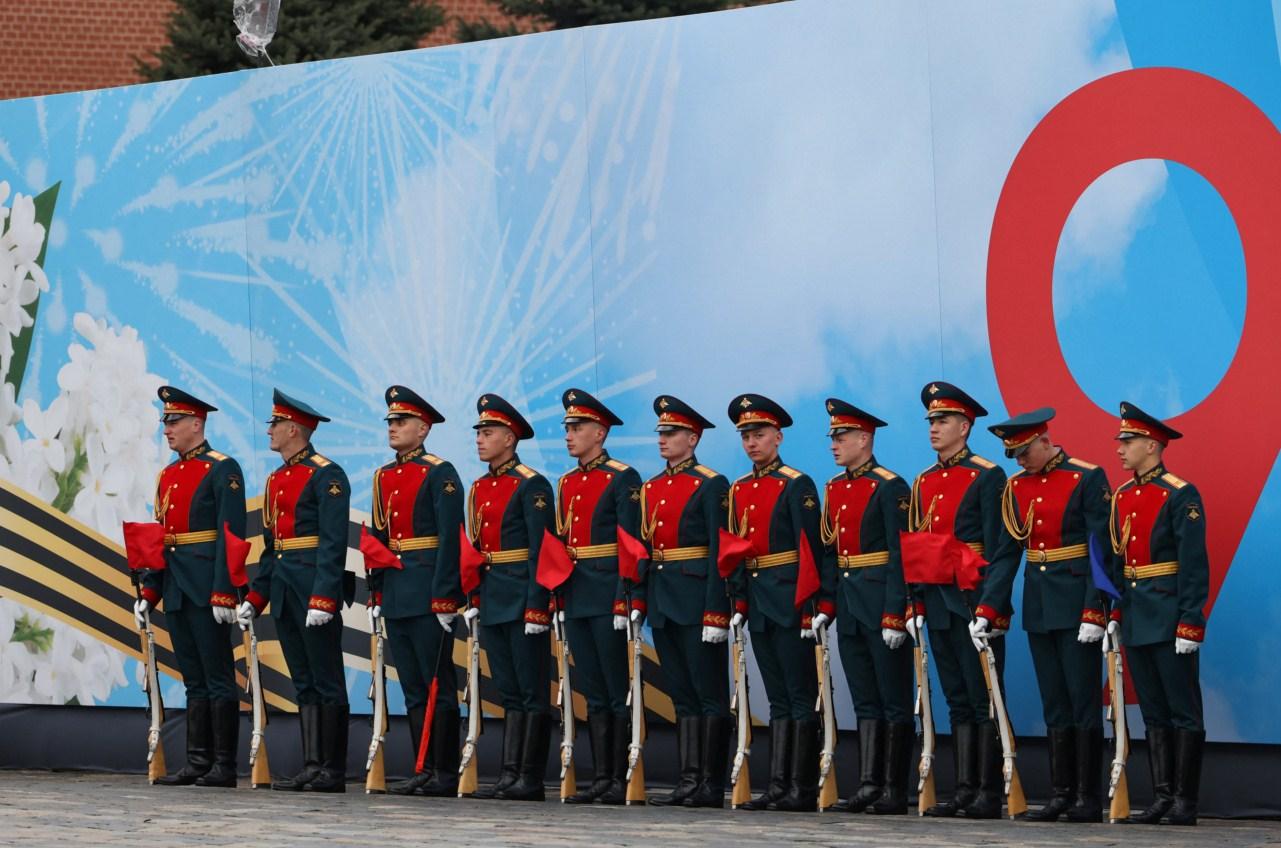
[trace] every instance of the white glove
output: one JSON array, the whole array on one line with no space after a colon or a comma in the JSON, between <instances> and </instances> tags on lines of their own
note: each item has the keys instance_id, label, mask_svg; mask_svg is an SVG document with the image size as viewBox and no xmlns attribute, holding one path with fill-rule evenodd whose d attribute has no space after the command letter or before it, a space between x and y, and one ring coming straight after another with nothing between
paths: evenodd
<instances>
[{"instance_id":1,"label":"white glove","mask_svg":"<svg viewBox=\"0 0 1281 848\"><path fill-rule=\"evenodd\" d=\"M306 627L317 627L327 625L333 618L333 614L331 613L316 609L308 609L305 624Z\"/></svg>"},{"instance_id":2,"label":"white glove","mask_svg":"<svg viewBox=\"0 0 1281 848\"><path fill-rule=\"evenodd\" d=\"M533 636L545 633L550 629L548 625L526 622L524 629L525 636Z\"/></svg>"},{"instance_id":3,"label":"white glove","mask_svg":"<svg viewBox=\"0 0 1281 848\"><path fill-rule=\"evenodd\" d=\"M1107 633L1114 639L1119 636L1121 629L1121 622L1116 620L1109 620L1107 626Z\"/></svg>"},{"instance_id":4,"label":"white glove","mask_svg":"<svg viewBox=\"0 0 1281 848\"><path fill-rule=\"evenodd\" d=\"M243 629L247 629L257 615L257 611L253 604L247 600L242 602L236 611L236 618L237 622Z\"/></svg>"},{"instance_id":5,"label":"white glove","mask_svg":"<svg viewBox=\"0 0 1281 848\"><path fill-rule=\"evenodd\" d=\"M1176 637L1175 644L1176 654L1183 655L1196 653L1200 647L1200 643L1196 641Z\"/></svg>"},{"instance_id":6,"label":"white glove","mask_svg":"<svg viewBox=\"0 0 1281 848\"><path fill-rule=\"evenodd\" d=\"M1105 628L1101 626L1086 622L1080 624L1077 641L1082 644L1091 644L1101 641L1105 633Z\"/></svg>"},{"instance_id":7,"label":"white glove","mask_svg":"<svg viewBox=\"0 0 1281 848\"><path fill-rule=\"evenodd\" d=\"M458 613L447 613L445 614L437 614L436 617L441 627L446 631L452 631L454 623Z\"/></svg>"},{"instance_id":8,"label":"white glove","mask_svg":"<svg viewBox=\"0 0 1281 848\"><path fill-rule=\"evenodd\" d=\"M134 616L137 629L143 630L145 626L145 622L144 615L150 610L150 605L148 601L140 598L136 600L133 609Z\"/></svg>"},{"instance_id":9,"label":"white glove","mask_svg":"<svg viewBox=\"0 0 1281 848\"><path fill-rule=\"evenodd\" d=\"M812 618L809 638L816 638L820 630L830 622L830 618L824 613L820 612Z\"/></svg>"},{"instance_id":10,"label":"white glove","mask_svg":"<svg viewBox=\"0 0 1281 848\"><path fill-rule=\"evenodd\" d=\"M990 638L992 634L989 632L990 622L986 617L979 616L969 623L968 627L972 641L977 651L982 652L985 647L985 637Z\"/></svg>"},{"instance_id":11,"label":"white glove","mask_svg":"<svg viewBox=\"0 0 1281 848\"><path fill-rule=\"evenodd\" d=\"M896 650L905 642L908 634L903 631L891 628L882 628L881 633L884 644L891 650Z\"/></svg>"},{"instance_id":12,"label":"white glove","mask_svg":"<svg viewBox=\"0 0 1281 848\"><path fill-rule=\"evenodd\" d=\"M381 616L381 605L375 604L366 608L371 633L376 631L378 620Z\"/></svg>"},{"instance_id":13,"label":"white glove","mask_svg":"<svg viewBox=\"0 0 1281 848\"><path fill-rule=\"evenodd\" d=\"M627 630L628 624L628 620L627 616L621 615L613 615L613 628L617 631L623 631Z\"/></svg>"},{"instance_id":14,"label":"white glove","mask_svg":"<svg viewBox=\"0 0 1281 848\"><path fill-rule=\"evenodd\" d=\"M746 622L746 616L741 613L737 612L731 617L730 624L730 628L736 628L742 625Z\"/></svg>"},{"instance_id":15,"label":"white glove","mask_svg":"<svg viewBox=\"0 0 1281 848\"><path fill-rule=\"evenodd\" d=\"M216 605L211 607L213 617L216 623L221 624L232 624L236 619L236 608L219 606Z\"/></svg>"},{"instance_id":16,"label":"white glove","mask_svg":"<svg viewBox=\"0 0 1281 848\"><path fill-rule=\"evenodd\" d=\"M643 612L639 609L633 609L630 614L630 621L634 623L639 623L643 617Z\"/></svg>"},{"instance_id":17,"label":"white glove","mask_svg":"<svg viewBox=\"0 0 1281 848\"><path fill-rule=\"evenodd\" d=\"M905 624L908 633L916 644L920 644L924 634L926 625L926 621L924 615L916 615L908 617Z\"/></svg>"},{"instance_id":18,"label":"white glove","mask_svg":"<svg viewBox=\"0 0 1281 848\"><path fill-rule=\"evenodd\" d=\"M466 622L472 622L479 616L480 612L479 608L475 606L470 606L463 614Z\"/></svg>"},{"instance_id":19,"label":"white glove","mask_svg":"<svg viewBox=\"0 0 1281 848\"><path fill-rule=\"evenodd\" d=\"M723 643L727 641L729 637L729 630L725 628L705 626L702 629L702 642L712 644Z\"/></svg>"}]
</instances>

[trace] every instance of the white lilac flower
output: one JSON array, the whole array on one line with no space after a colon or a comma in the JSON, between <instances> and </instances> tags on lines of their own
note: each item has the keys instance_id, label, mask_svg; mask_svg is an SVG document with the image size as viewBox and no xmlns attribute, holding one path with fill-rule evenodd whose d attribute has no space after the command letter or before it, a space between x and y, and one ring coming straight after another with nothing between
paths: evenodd
<instances>
[{"instance_id":1,"label":"white lilac flower","mask_svg":"<svg viewBox=\"0 0 1281 848\"><path fill-rule=\"evenodd\" d=\"M66 398L61 396L53 401L47 410L41 410L33 400L27 399L23 405L23 419L25 427L31 434L33 438L24 443L24 453L35 454L46 463L49 469L55 474L61 474L66 470L68 447L59 437L63 434L67 408Z\"/></svg>"},{"instance_id":2,"label":"white lilac flower","mask_svg":"<svg viewBox=\"0 0 1281 848\"><path fill-rule=\"evenodd\" d=\"M15 388L13 384L7 382L0 385L0 432L12 425L17 424L21 418L21 408L16 404ZM3 452L3 446L0 446L0 452Z\"/></svg>"},{"instance_id":3,"label":"white lilac flower","mask_svg":"<svg viewBox=\"0 0 1281 848\"><path fill-rule=\"evenodd\" d=\"M26 308L38 298L40 292L49 290L48 278L36 261L45 241L45 228L35 220L34 198L20 194L14 194L12 209L2 205L8 199L9 189L7 182L0 182L0 241L0 377L8 373L14 351L13 340L34 323Z\"/></svg>"},{"instance_id":4,"label":"white lilac flower","mask_svg":"<svg viewBox=\"0 0 1281 848\"><path fill-rule=\"evenodd\" d=\"M131 476L129 469L128 458L111 457L98 440L89 440L85 445L87 456L87 466L79 481L82 487L76 496L69 513L73 517L92 527L100 528L116 527L124 517L117 511L123 495L127 495Z\"/></svg>"}]
</instances>

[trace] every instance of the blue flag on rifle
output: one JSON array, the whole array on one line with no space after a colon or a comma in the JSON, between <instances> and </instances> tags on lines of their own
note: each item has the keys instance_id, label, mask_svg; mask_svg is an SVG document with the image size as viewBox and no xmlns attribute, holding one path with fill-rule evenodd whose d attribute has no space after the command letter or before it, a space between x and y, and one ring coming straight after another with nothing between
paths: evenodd
<instances>
[{"instance_id":1,"label":"blue flag on rifle","mask_svg":"<svg viewBox=\"0 0 1281 848\"><path fill-rule=\"evenodd\" d=\"M1101 546L1096 536L1090 534L1088 542L1088 551L1093 581L1097 589L1117 600L1121 597L1120 593L1109 578L1103 564L1103 558Z\"/></svg>"}]
</instances>

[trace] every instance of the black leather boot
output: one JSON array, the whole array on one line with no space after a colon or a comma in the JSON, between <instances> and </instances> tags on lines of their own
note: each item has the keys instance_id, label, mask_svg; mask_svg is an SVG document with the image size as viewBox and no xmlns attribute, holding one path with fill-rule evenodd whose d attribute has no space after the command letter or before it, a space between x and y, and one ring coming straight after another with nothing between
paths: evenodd
<instances>
[{"instance_id":1,"label":"black leather boot","mask_svg":"<svg viewBox=\"0 0 1281 848\"><path fill-rule=\"evenodd\" d=\"M1154 795L1152 803L1144 811L1132 815L1123 821L1132 824L1157 824L1168 813L1174 802L1172 787L1174 764L1174 732L1172 728L1159 727L1147 729L1148 756Z\"/></svg>"},{"instance_id":2,"label":"black leather boot","mask_svg":"<svg viewBox=\"0 0 1281 848\"><path fill-rule=\"evenodd\" d=\"M729 754L730 739L735 727L734 720L731 716L712 716L702 718L701 728L703 737L702 752L702 771L698 787L684 802L684 806L699 808L723 808L725 801L725 785Z\"/></svg>"},{"instance_id":3,"label":"black leather boot","mask_svg":"<svg viewBox=\"0 0 1281 848\"><path fill-rule=\"evenodd\" d=\"M791 745L790 778L787 791L784 796L770 806L770 810L789 812L812 812L817 810L820 742L819 738L820 726L817 718L793 721L793 737Z\"/></svg>"},{"instance_id":4,"label":"black leather boot","mask_svg":"<svg viewBox=\"0 0 1281 848\"><path fill-rule=\"evenodd\" d=\"M958 815L973 819L997 819L1001 817L1004 797L1003 755L998 726L994 720L979 725L978 748L979 790L974 800L969 804L958 807Z\"/></svg>"},{"instance_id":5,"label":"black leather boot","mask_svg":"<svg viewBox=\"0 0 1281 848\"><path fill-rule=\"evenodd\" d=\"M1199 789L1205 735L1204 731L1177 730L1175 734L1174 779L1174 800L1171 809L1161 823L1182 826L1192 826L1197 824Z\"/></svg>"},{"instance_id":6,"label":"black leather boot","mask_svg":"<svg viewBox=\"0 0 1281 848\"><path fill-rule=\"evenodd\" d=\"M1073 727L1048 728L1047 737L1052 795L1047 803L1040 810L1028 811L1022 819L1032 822L1054 822L1073 806L1073 794L1077 781L1077 730Z\"/></svg>"},{"instance_id":7,"label":"black leather boot","mask_svg":"<svg viewBox=\"0 0 1281 848\"><path fill-rule=\"evenodd\" d=\"M511 786L496 793L495 799L541 802L545 800L545 789L544 784L550 740L551 715L547 713L534 713L527 716L518 778Z\"/></svg>"},{"instance_id":8,"label":"black leather boot","mask_svg":"<svg viewBox=\"0 0 1281 848\"><path fill-rule=\"evenodd\" d=\"M884 790L879 799L867 808L866 812L873 814L906 815L908 808L908 795L909 781L912 770L912 759L915 737L914 722L888 724L885 764Z\"/></svg>"},{"instance_id":9,"label":"black leather boot","mask_svg":"<svg viewBox=\"0 0 1281 848\"><path fill-rule=\"evenodd\" d=\"M979 726L973 723L959 723L953 725L952 739L956 779L953 799L937 803L925 811L924 815L930 817L954 817L962 807L968 806L976 798L977 782L977 759L978 755L977 742Z\"/></svg>"},{"instance_id":10,"label":"black leather boot","mask_svg":"<svg viewBox=\"0 0 1281 848\"><path fill-rule=\"evenodd\" d=\"M885 767L885 747L888 741L885 731L888 723L874 719L861 719L858 723L858 731L860 766L860 785L858 790L846 800L837 804L835 810L858 813L864 810L882 796Z\"/></svg>"},{"instance_id":11,"label":"black leather boot","mask_svg":"<svg viewBox=\"0 0 1281 848\"><path fill-rule=\"evenodd\" d=\"M405 780L387 784L387 793L394 795L414 795L433 778L430 761L426 761L424 771L420 773L415 773ZM419 707L408 711L406 716L409 727L414 767L416 768L423 727L425 712L425 707Z\"/></svg>"},{"instance_id":12,"label":"black leather boot","mask_svg":"<svg viewBox=\"0 0 1281 848\"><path fill-rule=\"evenodd\" d=\"M679 716L676 725L678 754L680 769L678 784L670 794L657 796L647 802L656 806L680 805L698 789L704 769L703 764L704 753L702 747L705 741L703 730L704 725L703 718L699 716Z\"/></svg>"},{"instance_id":13,"label":"black leather boot","mask_svg":"<svg viewBox=\"0 0 1281 848\"><path fill-rule=\"evenodd\" d=\"M206 699L188 699L186 712L187 762L177 773L158 778L156 784L167 786L183 786L193 784L212 768L211 744L212 738L210 701Z\"/></svg>"},{"instance_id":14,"label":"black leather boot","mask_svg":"<svg viewBox=\"0 0 1281 848\"><path fill-rule=\"evenodd\" d=\"M786 794L789 783L789 769L791 758L790 750L793 734L792 721L787 718L770 721L770 774L767 789L762 795L739 806L743 810L765 810Z\"/></svg>"},{"instance_id":15,"label":"black leather boot","mask_svg":"<svg viewBox=\"0 0 1281 848\"><path fill-rule=\"evenodd\" d=\"M1076 728L1076 801L1064 816L1066 821L1077 823L1100 823L1103 816L1101 790L1103 745L1103 732L1101 726L1096 728Z\"/></svg>"},{"instance_id":16,"label":"black leather boot","mask_svg":"<svg viewBox=\"0 0 1281 848\"><path fill-rule=\"evenodd\" d=\"M432 767L432 778L420 789L423 795L431 797L456 797L459 779L460 747L460 712L453 709L442 710L438 709L434 717L429 746L428 758Z\"/></svg>"},{"instance_id":17,"label":"black leather boot","mask_svg":"<svg viewBox=\"0 0 1281 848\"><path fill-rule=\"evenodd\" d=\"M593 761L593 779L590 784L576 793L564 799L565 804L591 804L601 795L608 790L613 778L612 762L613 744L613 719L611 714L602 712L588 714L588 732Z\"/></svg>"},{"instance_id":18,"label":"black leather boot","mask_svg":"<svg viewBox=\"0 0 1281 848\"><path fill-rule=\"evenodd\" d=\"M196 785L203 787L235 788L237 784L237 755L239 731L239 702L235 700L220 700L211 702L211 724L214 756L213 765L206 774L196 780Z\"/></svg>"},{"instance_id":19,"label":"black leather boot","mask_svg":"<svg viewBox=\"0 0 1281 848\"><path fill-rule=\"evenodd\" d=\"M608 787L596 799L596 803L611 805L625 805L628 781L627 772L631 738L630 715L626 713L609 714L612 722L610 763L612 776Z\"/></svg>"},{"instance_id":20,"label":"black leather boot","mask_svg":"<svg viewBox=\"0 0 1281 848\"><path fill-rule=\"evenodd\" d=\"M321 721L322 766L318 775L305 785L304 790L310 792L333 793L346 793L346 768L349 722L349 707L345 705L324 704L320 709Z\"/></svg>"},{"instance_id":21,"label":"black leather boot","mask_svg":"<svg viewBox=\"0 0 1281 848\"><path fill-rule=\"evenodd\" d=\"M313 704L299 705L299 721L304 765L302 770L292 777L273 782L271 788L278 791L302 791L306 784L315 778L320 773L322 753L321 748L320 706Z\"/></svg>"},{"instance_id":22,"label":"black leather boot","mask_svg":"<svg viewBox=\"0 0 1281 848\"><path fill-rule=\"evenodd\" d=\"M505 716L504 723L502 758L499 776L494 784L478 789L471 797L485 799L497 798L497 793L506 789L515 783L518 778L527 720L530 714L522 712L508 711Z\"/></svg>"}]
</instances>

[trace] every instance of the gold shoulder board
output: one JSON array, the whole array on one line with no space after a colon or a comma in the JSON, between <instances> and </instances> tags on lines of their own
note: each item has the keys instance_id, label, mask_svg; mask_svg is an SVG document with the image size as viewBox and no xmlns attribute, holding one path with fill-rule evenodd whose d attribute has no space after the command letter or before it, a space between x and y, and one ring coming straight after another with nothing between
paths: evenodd
<instances>
[{"instance_id":1,"label":"gold shoulder board","mask_svg":"<svg viewBox=\"0 0 1281 848\"><path fill-rule=\"evenodd\" d=\"M624 471L629 470L630 467L626 464L620 461L613 459L608 459L605 464L609 467L617 471Z\"/></svg>"},{"instance_id":2,"label":"gold shoulder board","mask_svg":"<svg viewBox=\"0 0 1281 848\"><path fill-rule=\"evenodd\" d=\"M1188 485L1187 482L1168 472L1162 475L1162 480L1164 481L1176 489L1181 489Z\"/></svg>"},{"instance_id":3,"label":"gold shoulder board","mask_svg":"<svg viewBox=\"0 0 1281 848\"><path fill-rule=\"evenodd\" d=\"M779 468L779 472L790 479L796 479L804 475L802 472L789 466L784 465Z\"/></svg>"},{"instance_id":4,"label":"gold shoulder board","mask_svg":"<svg viewBox=\"0 0 1281 848\"><path fill-rule=\"evenodd\" d=\"M537 476L537 472L531 468L523 464L518 464L515 469L521 476L527 479Z\"/></svg>"},{"instance_id":5,"label":"gold shoulder board","mask_svg":"<svg viewBox=\"0 0 1281 848\"><path fill-rule=\"evenodd\" d=\"M997 467L993 462L975 454L970 457L974 464L985 469L991 469Z\"/></svg>"},{"instance_id":6,"label":"gold shoulder board","mask_svg":"<svg viewBox=\"0 0 1281 848\"><path fill-rule=\"evenodd\" d=\"M717 472L711 468L701 464L694 466L694 470L709 479L718 476Z\"/></svg>"},{"instance_id":7,"label":"gold shoulder board","mask_svg":"<svg viewBox=\"0 0 1281 848\"><path fill-rule=\"evenodd\" d=\"M322 468L332 464L330 460L319 454L313 454L310 458L317 466Z\"/></svg>"},{"instance_id":8,"label":"gold shoulder board","mask_svg":"<svg viewBox=\"0 0 1281 848\"><path fill-rule=\"evenodd\" d=\"M873 467L873 472L883 479L888 480L896 479L898 475L888 469L880 466Z\"/></svg>"},{"instance_id":9,"label":"gold shoulder board","mask_svg":"<svg viewBox=\"0 0 1281 848\"><path fill-rule=\"evenodd\" d=\"M428 453L425 453L422 458L427 462L433 465L440 465L444 460L436 455Z\"/></svg>"},{"instance_id":10,"label":"gold shoulder board","mask_svg":"<svg viewBox=\"0 0 1281 848\"><path fill-rule=\"evenodd\" d=\"M220 452L212 450L206 452L205 456L215 461L222 461L228 459L228 456Z\"/></svg>"},{"instance_id":11,"label":"gold shoulder board","mask_svg":"<svg viewBox=\"0 0 1281 848\"><path fill-rule=\"evenodd\" d=\"M1099 466L1073 457L1068 459L1069 463L1076 467L1086 470L1096 470Z\"/></svg>"}]
</instances>

